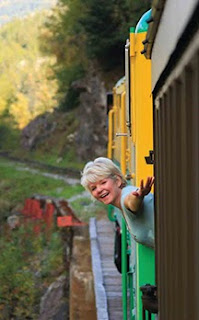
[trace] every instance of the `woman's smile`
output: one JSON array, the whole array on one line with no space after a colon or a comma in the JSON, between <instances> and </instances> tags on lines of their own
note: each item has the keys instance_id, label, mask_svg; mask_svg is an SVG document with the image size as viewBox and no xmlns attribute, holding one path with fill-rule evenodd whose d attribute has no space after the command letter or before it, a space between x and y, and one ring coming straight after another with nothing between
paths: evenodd
<instances>
[{"instance_id":1,"label":"woman's smile","mask_svg":"<svg viewBox=\"0 0 199 320\"><path fill-rule=\"evenodd\" d=\"M101 195L101 198L107 197L106 196L110 193L108 192L104 193Z\"/></svg>"},{"instance_id":2,"label":"woman's smile","mask_svg":"<svg viewBox=\"0 0 199 320\"><path fill-rule=\"evenodd\" d=\"M116 205L120 200L121 192L121 188L118 186L120 185L119 181L116 181L109 177L110 178L103 179L98 181L94 183L90 183L89 186L90 191L93 197L97 200L105 204L112 204Z\"/></svg>"}]
</instances>

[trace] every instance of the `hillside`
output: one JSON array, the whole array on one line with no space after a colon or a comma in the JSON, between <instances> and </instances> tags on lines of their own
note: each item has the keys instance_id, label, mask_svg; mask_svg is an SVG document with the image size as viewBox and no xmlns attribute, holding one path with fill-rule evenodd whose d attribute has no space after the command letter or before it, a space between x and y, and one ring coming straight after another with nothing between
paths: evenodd
<instances>
[{"instance_id":1,"label":"hillside","mask_svg":"<svg viewBox=\"0 0 199 320\"><path fill-rule=\"evenodd\" d=\"M18 151L19 139L23 147L30 156L38 156L48 162L54 161L62 165L67 165L62 159L68 159L72 164L76 161L82 161L106 154L107 132L106 91L111 91L114 84L124 74L123 57L124 46L130 26L135 25L141 15L150 5L148 0L122 0L118 2L112 0L105 5L103 1L93 0L86 0L87 8L83 0L57 0L58 7L43 22L43 12L29 15L24 19L15 19L0 28L0 85L1 89L0 102L0 135L6 138L0 142L0 151ZM2 0L0 4L0 16L10 18L14 16L23 17L24 14L54 3L54 0ZM67 121L72 112L73 122ZM67 129L62 122L62 118L67 126ZM20 152L24 156L24 149Z\"/></svg>"},{"instance_id":2,"label":"hillside","mask_svg":"<svg viewBox=\"0 0 199 320\"><path fill-rule=\"evenodd\" d=\"M0 3L0 25L2 25L10 21L14 18L18 17L23 17L37 10L46 9L47 9L53 6L56 2L56 0L6 0L1 0Z\"/></svg>"},{"instance_id":3,"label":"hillside","mask_svg":"<svg viewBox=\"0 0 199 320\"><path fill-rule=\"evenodd\" d=\"M56 91L56 81L50 78L52 73L51 68L54 59L46 55L44 56L40 51L40 43L38 39L39 33L44 22L46 14L42 11L22 19L16 19L4 25L0 29L0 85L1 89L0 98L0 116L8 115L12 116L13 120L20 129L29 123L33 119L41 113L52 110L56 105L55 93Z\"/></svg>"}]
</instances>

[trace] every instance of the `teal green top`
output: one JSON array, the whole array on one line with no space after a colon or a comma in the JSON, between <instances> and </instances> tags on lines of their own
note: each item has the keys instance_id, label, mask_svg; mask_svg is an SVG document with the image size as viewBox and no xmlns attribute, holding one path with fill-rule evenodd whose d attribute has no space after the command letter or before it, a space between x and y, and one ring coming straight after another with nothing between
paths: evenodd
<instances>
[{"instance_id":1,"label":"teal green top","mask_svg":"<svg viewBox=\"0 0 199 320\"><path fill-rule=\"evenodd\" d=\"M147 32L148 28L148 24L147 22L151 17L151 12L152 10L151 9L149 10L144 14L143 14L141 18L137 24L135 31L135 33L138 33Z\"/></svg>"},{"instance_id":2,"label":"teal green top","mask_svg":"<svg viewBox=\"0 0 199 320\"><path fill-rule=\"evenodd\" d=\"M130 33L135 33L135 27L130 27Z\"/></svg>"},{"instance_id":3,"label":"teal green top","mask_svg":"<svg viewBox=\"0 0 199 320\"><path fill-rule=\"evenodd\" d=\"M152 193L150 193L144 197L143 202L141 207L136 214L135 214L126 208L124 204L124 201L127 195L134 191L138 189L134 186L130 185L125 187L122 190L121 200L121 204L123 216L126 222L128 229L130 233L133 237L135 241L152 248L154 247L154 197Z\"/></svg>"}]
</instances>

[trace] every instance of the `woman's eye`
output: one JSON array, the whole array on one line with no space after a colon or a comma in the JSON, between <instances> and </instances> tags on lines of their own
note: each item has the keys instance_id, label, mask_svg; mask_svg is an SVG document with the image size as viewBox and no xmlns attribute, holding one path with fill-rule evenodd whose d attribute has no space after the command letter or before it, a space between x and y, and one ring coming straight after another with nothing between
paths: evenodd
<instances>
[{"instance_id":1,"label":"woman's eye","mask_svg":"<svg viewBox=\"0 0 199 320\"><path fill-rule=\"evenodd\" d=\"M106 182L106 180L104 180L103 179L102 184L105 184Z\"/></svg>"},{"instance_id":2,"label":"woman's eye","mask_svg":"<svg viewBox=\"0 0 199 320\"><path fill-rule=\"evenodd\" d=\"M93 191L97 188L95 187L93 187L92 186L91 191Z\"/></svg>"}]
</instances>

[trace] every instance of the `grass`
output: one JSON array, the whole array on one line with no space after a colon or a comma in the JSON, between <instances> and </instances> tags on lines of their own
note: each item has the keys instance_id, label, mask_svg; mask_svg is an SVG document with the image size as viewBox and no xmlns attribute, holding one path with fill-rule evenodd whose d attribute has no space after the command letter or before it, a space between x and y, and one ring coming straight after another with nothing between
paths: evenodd
<instances>
[{"instance_id":1,"label":"grass","mask_svg":"<svg viewBox=\"0 0 199 320\"><path fill-rule=\"evenodd\" d=\"M58 155L58 151L57 153L54 149L54 153L49 154L48 152L44 153L46 152L40 150L29 152L26 153L25 158L41 162L46 164L51 165L62 168L75 169L80 170L82 169L84 165L83 162L80 162L74 161L75 157L75 153L73 149L69 149L71 150L61 156Z\"/></svg>"},{"instance_id":2,"label":"grass","mask_svg":"<svg viewBox=\"0 0 199 320\"><path fill-rule=\"evenodd\" d=\"M75 169L81 171L84 165L84 162L75 160L76 158L75 152L72 147L70 150L65 153L61 155L59 154L59 150L53 149L55 150L51 150L51 152L39 149L31 151L27 151L19 148L15 150L11 150L13 151L8 153L17 158L24 160L31 160L48 165L51 165L60 168Z\"/></svg>"},{"instance_id":3,"label":"grass","mask_svg":"<svg viewBox=\"0 0 199 320\"><path fill-rule=\"evenodd\" d=\"M43 176L38 170L33 172L25 170L23 171L23 167L20 163L20 171L19 169L19 165L10 161L0 159L0 221L6 219L11 213L22 209L25 199L35 194L53 197L68 199L77 197L78 198L72 201L71 205L76 215L85 221L99 213L104 208L99 204L93 204L92 200L88 197L79 198L79 196L84 190L80 183L73 185L68 184L61 180L57 180L50 177Z\"/></svg>"}]
</instances>

